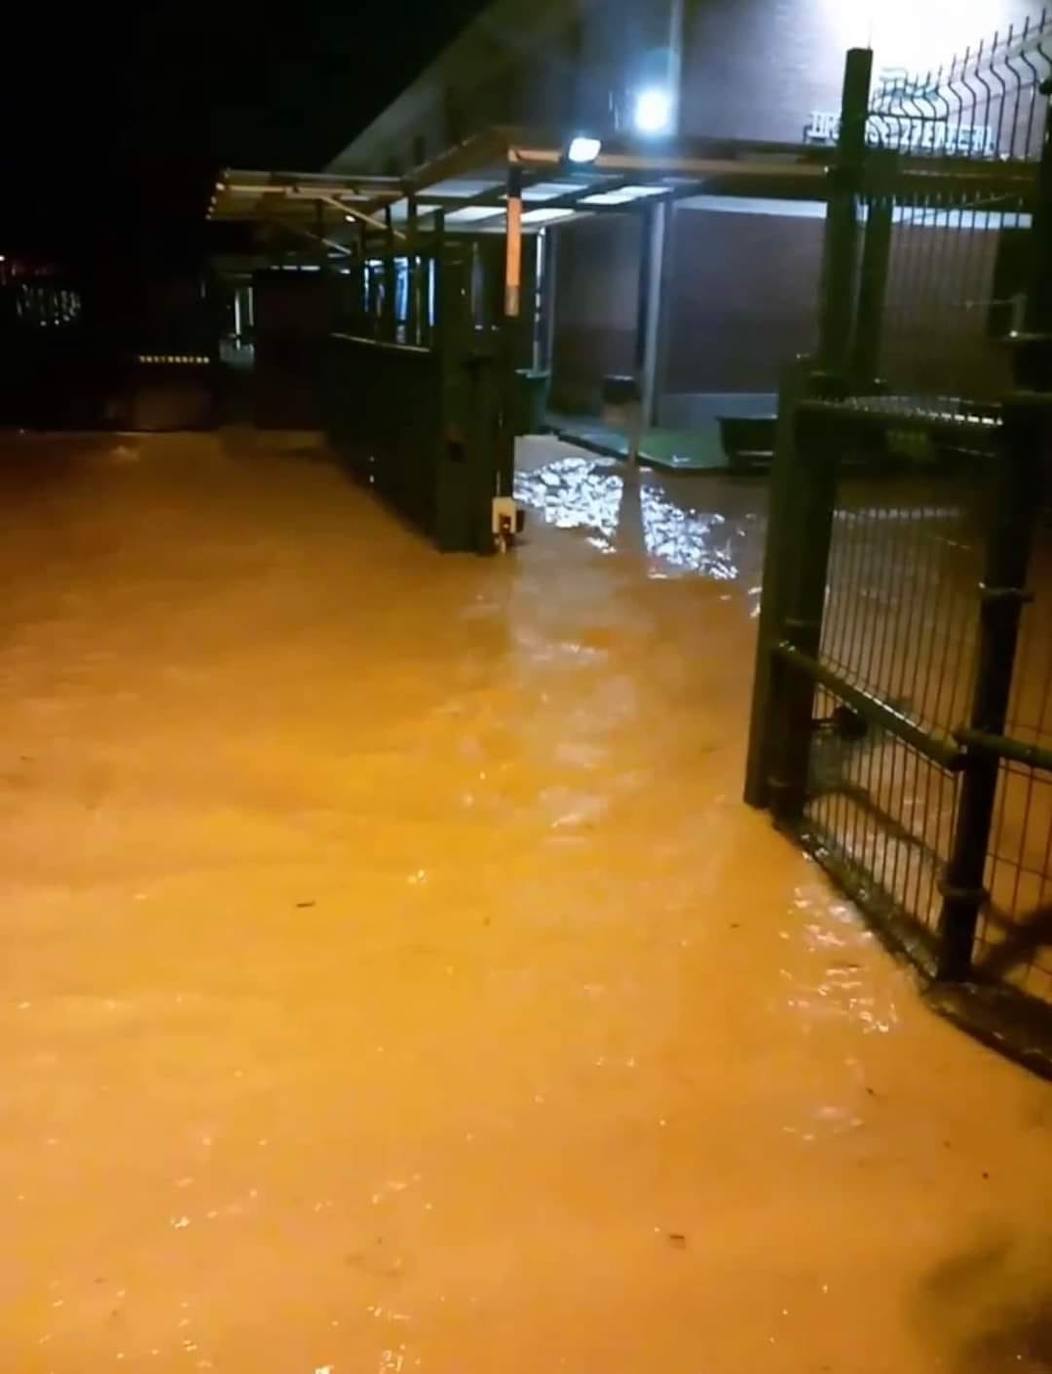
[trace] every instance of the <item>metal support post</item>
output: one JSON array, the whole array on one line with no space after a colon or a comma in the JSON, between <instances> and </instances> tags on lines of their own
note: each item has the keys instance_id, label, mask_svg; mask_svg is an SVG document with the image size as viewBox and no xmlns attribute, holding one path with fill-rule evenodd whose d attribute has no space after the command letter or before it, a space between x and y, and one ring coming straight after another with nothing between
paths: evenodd
<instances>
[{"instance_id":1,"label":"metal support post","mask_svg":"<svg viewBox=\"0 0 1052 1374\"><path fill-rule=\"evenodd\" d=\"M861 392L872 391L878 379L880 363L891 245L894 200L890 193L882 192L874 195L868 200L861 261L857 315L855 321L849 373L852 389Z\"/></svg>"},{"instance_id":2,"label":"metal support post","mask_svg":"<svg viewBox=\"0 0 1052 1374\"><path fill-rule=\"evenodd\" d=\"M818 364L822 370L836 376L846 376L853 329L858 241L858 200L865 154L865 132L868 115L872 62L872 50L855 48L848 51L845 65L837 164L831 171L820 295Z\"/></svg>"},{"instance_id":3,"label":"metal support post","mask_svg":"<svg viewBox=\"0 0 1052 1374\"><path fill-rule=\"evenodd\" d=\"M969 718L970 730L989 735L1004 734L1039 495L1042 430L1041 414L1029 402L1009 400L1005 406L1002 450L997 459L983 581L980 587L980 615L975 682ZM958 980L969 975L978 916L986 896L983 884L1000 764L998 757L985 750L967 747L954 838L942 888L943 898L939 921L940 949L938 976Z\"/></svg>"},{"instance_id":4,"label":"metal support post","mask_svg":"<svg viewBox=\"0 0 1052 1374\"><path fill-rule=\"evenodd\" d=\"M406 199L406 244L407 284L406 301L407 315L405 335L405 342L416 345L421 341L419 286L420 268L418 226L418 210L416 196L410 192Z\"/></svg>"},{"instance_id":5,"label":"metal support post","mask_svg":"<svg viewBox=\"0 0 1052 1374\"><path fill-rule=\"evenodd\" d=\"M558 231L549 227L544 230L545 255L544 272L545 322L541 366L551 372L554 368L557 293L558 253Z\"/></svg>"},{"instance_id":6,"label":"metal support post","mask_svg":"<svg viewBox=\"0 0 1052 1374\"><path fill-rule=\"evenodd\" d=\"M445 210L440 208L434 211L431 221L432 235L432 258L427 289L428 299L426 308L428 320L427 342L433 347L442 348L442 320L443 280L445 253Z\"/></svg>"},{"instance_id":7,"label":"metal support post","mask_svg":"<svg viewBox=\"0 0 1052 1374\"><path fill-rule=\"evenodd\" d=\"M504 283L504 316L500 332L500 422L498 428L497 484L496 495L504 497L511 497L514 475L516 356L520 320L522 268L522 199L523 179L521 167L513 163L508 166Z\"/></svg>"},{"instance_id":8,"label":"metal support post","mask_svg":"<svg viewBox=\"0 0 1052 1374\"><path fill-rule=\"evenodd\" d=\"M658 204L648 203L643 212L636 338L636 374L639 380L641 400L641 421L644 428L657 423L659 362L661 355L661 330L666 292L666 253L669 218L672 212L671 203L663 200Z\"/></svg>"},{"instance_id":9,"label":"metal support post","mask_svg":"<svg viewBox=\"0 0 1052 1374\"><path fill-rule=\"evenodd\" d=\"M1031 231L1032 252L1031 279L1025 314L1025 327L1028 332L1048 335L1052 330L1052 80L1046 80L1040 88L1045 100L1045 122L1037 192ZM1052 388L1052 378L1046 375L1046 385Z\"/></svg>"},{"instance_id":10,"label":"metal support post","mask_svg":"<svg viewBox=\"0 0 1052 1374\"><path fill-rule=\"evenodd\" d=\"M782 623L782 639L793 649L814 660L818 658L822 627L836 485L836 447L825 444L814 420L797 409L793 426L794 481L787 509L783 548L786 552L785 574L788 583ZM779 656L771 667L769 803L777 823L793 826L800 821L807 797L815 687L813 677Z\"/></svg>"},{"instance_id":11,"label":"metal support post","mask_svg":"<svg viewBox=\"0 0 1052 1374\"><path fill-rule=\"evenodd\" d=\"M520 314L522 261L522 171L518 165L513 164L508 167L506 221L504 313L506 320L516 320Z\"/></svg>"},{"instance_id":12,"label":"metal support post","mask_svg":"<svg viewBox=\"0 0 1052 1374\"><path fill-rule=\"evenodd\" d=\"M954 842L944 881L939 924L940 948L939 976L958 981L970 973L978 918L986 895L983 884L1001 762L997 754L968 739L969 733L996 737L1004 734L1037 513L1040 509L1044 452L1049 438L1047 397L1040 399L1032 393L1052 391L1052 166L1052 125L1046 123L1031 235L1032 255L1024 334L1015 340L1013 363L1016 391L1004 402L1001 450L998 454L983 583L980 588L981 605L975 681L968 732L962 732L966 753Z\"/></svg>"},{"instance_id":13,"label":"metal support post","mask_svg":"<svg viewBox=\"0 0 1052 1374\"><path fill-rule=\"evenodd\" d=\"M537 372L542 368L544 321L545 278L545 263L546 255L545 232L542 228L534 235L534 245L531 284L531 305L529 345L529 365L532 371Z\"/></svg>"},{"instance_id":14,"label":"metal support post","mask_svg":"<svg viewBox=\"0 0 1052 1374\"><path fill-rule=\"evenodd\" d=\"M813 360L802 356L785 369L779 391L776 445L770 480L769 511L753 689L744 799L749 804L764 809L770 801L771 743L773 736L771 716L775 648L784 635L789 593L788 570L795 555L800 530L791 508L798 490L799 455L797 450L796 405L807 393Z\"/></svg>"},{"instance_id":15,"label":"metal support post","mask_svg":"<svg viewBox=\"0 0 1052 1374\"><path fill-rule=\"evenodd\" d=\"M387 205L384 209L385 235L383 270L384 274L383 319L382 337L391 342L396 341L397 329L396 292L396 266L394 254L394 235L391 206Z\"/></svg>"}]
</instances>

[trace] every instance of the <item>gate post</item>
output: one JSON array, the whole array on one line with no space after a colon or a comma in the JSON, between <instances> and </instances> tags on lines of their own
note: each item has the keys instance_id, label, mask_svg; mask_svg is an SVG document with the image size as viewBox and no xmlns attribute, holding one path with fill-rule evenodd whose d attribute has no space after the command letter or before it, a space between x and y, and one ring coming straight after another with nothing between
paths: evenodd
<instances>
[{"instance_id":1,"label":"gate post","mask_svg":"<svg viewBox=\"0 0 1052 1374\"><path fill-rule=\"evenodd\" d=\"M1041 418L1031 403L1011 397L1005 403L1001 450L996 455L995 485L980 596L980 613L975 682L968 724L971 730L994 735L1004 735L1033 535L1036 522L1041 462ZM978 917L985 898L984 876L1000 766L998 755L969 747L964 754L962 784L951 853L942 884L942 902L938 926L940 941L937 975L942 979L963 980L970 972Z\"/></svg>"},{"instance_id":2,"label":"gate post","mask_svg":"<svg viewBox=\"0 0 1052 1374\"><path fill-rule=\"evenodd\" d=\"M385 229L383 267L384 281L382 338L389 342L397 341L396 281L395 242L391 207L389 203L384 209Z\"/></svg>"},{"instance_id":3,"label":"gate post","mask_svg":"<svg viewBox=\"0 0 1052 1374\"><path fill-rule=\"evenodd\" d=\"M1003 402L1002 446L996 456L995 493L987 541L984 576L980 589L981 605L975 683L969 721L970 730L1004 735L1032 544L1044 475L1044 450L1048 437L1048 394L1052 387L1052 109L1048 109L1031 232L1032 263L1024 332L1014 338L1013 374L1016 391ZM983 885L1000 765L999 756L968 746L965 751L961 792L951 856L945 873L939 923L940 947L938 976L948 980L965 980L971 971L978 916L987 894ZM1052 92L1047 81L1040 90L1047 98Z\"/></svg>"},{"instance_id":4,"label":"gate post","mask_svg":"<svg viewBox=\"0 0 1052 1374\"><path fill-rule=\"evenodd\" d=\"M892 234L894 199L889 184L897 162L897 154L874 151L871 155L874 173L878 171L879 182L867 196L867 210L859 275L858 300L849 368L851 387L864 392L872 391L878 379Z\"/></svg>"},{"instance_id":5,"label":"gate post","mask_svg":"<svg viewBox=\"0 0 1052 1374\"><path fill-rule=\"evenodd\" d=\"M796 359L783 376L779 392L776 450L771 472L768 525L744 799L755 807L774 805L771 780L776 775L782 817L802 807L806 786L807 756L786 745L787 731L800 727L804 732L801 750L809 739L813 685L786 687L788 666L776 662L776 647L784 638L807 652L806 643L816 648L824 600L835 474L832 459L800 452L797 408L801 400L824 393L842 394L851 375L858 237L858 195L863 179L873 51L855 48L846 54L836 166L830 172L819 306L817 356ZM879 234L874 235L871 257L880 249Z\"/></svg>"},{"instance_id":6,"label":"gate post","mask_svg":"<svg viewBox=\"0 0 1052 1374\"><path fill-rule=\"evenodd\" d=\"M824 610L837 471L836 452L821 440L821 419L798 411L794 428L795 485L788 514L789 522L784 548L788 556L785 572L788 586L781 640L811 659L818 659ZM807 798L815 688L813 677L775 653L771 669L769 797L772 814L779 825L795 825L800 821Z\"/></svg>"},{"instance_id":7,"label":"gate post","mask_svg":"<svg viewBox=\"0 0 1052 1374\"><path fill-rule=\"evenodd\" d=\"M808 451L802 441L798 404L816 389L812 358L800 357L785 370L780 388L775 456L771 472L768 522L744 796L746 803L761 808L774 804L772 777L777 775L782 798L801 792L806 782L806 755L802 762L803 775L792 781L800 769L784 748L785 732L802 717L801 695L791 705L786 698L786 674L793 671L777 661L776 648L785 639L809 654L817 649L824 599L835 476L833 460L821 452ZM810 735L810 706L808 702L805 741Z\"/></svg>"},{"instance_id":8,"label":"gate post","mask_svg":"<svg viewBox=\"0 0 1052 1374\"><path fill-rule=\"evenodd\" d=\"M846 55L836 166L830 170L823 264L820 291L818 364L823 371L843 377L852 336L855 304L858 233L858 195L862 182L873 54L871 49L853 48Z\"/></svg>"}]
</instances>

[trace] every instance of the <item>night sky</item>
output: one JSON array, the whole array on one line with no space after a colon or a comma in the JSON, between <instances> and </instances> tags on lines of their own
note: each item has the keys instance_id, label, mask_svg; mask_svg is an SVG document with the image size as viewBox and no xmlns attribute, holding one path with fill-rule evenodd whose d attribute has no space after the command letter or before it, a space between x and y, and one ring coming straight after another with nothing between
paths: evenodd
<instances>
[{"instance_id":1,"label":"night sky","mask_svg":"<svg viewBox=\"0 0 1052 1374\"><path fill-rule=\"evenodd\" d=\"M334 7L303 0L271 11L281 19L265 22L263 5L235 0L188 0L178 5L89 5L68 14L23 0L18 13L5 15L1 145L5 188L0 204L0 250L50 255L82 266L173 267L201 253L203 212L215 170L222 165L317 170L381 109L481 7L479 0L388 0L382 5Z\"/></svg>"}]
</instances>

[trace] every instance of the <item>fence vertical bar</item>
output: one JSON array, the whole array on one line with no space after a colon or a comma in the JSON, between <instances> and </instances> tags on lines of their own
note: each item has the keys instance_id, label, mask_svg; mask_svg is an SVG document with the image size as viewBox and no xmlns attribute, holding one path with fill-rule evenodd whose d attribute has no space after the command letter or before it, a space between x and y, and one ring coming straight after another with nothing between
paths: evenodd
<instances>
[{"instance_id":1,"label":"fence vertical bar","mask_svg":"<svg viewBox=\"0 0 1052 1374\"><path fill-rule=\"evenodd\" d=\"M871 49L852 48L846 54L837 162L830 172L824 255L820 292L818 365L824 372L844 376L851 341L855 301L858 239L858 195L862 181L873 56Z\"/></svg>"},{"instance_id":2,"label":"fence vertical bar","mask_svg":"<svg viewBox=\"0 0 1052 1374\"><path fill-rule=\"evenodd\" d=\"M384 289L382 311L383 326L382 335L388 341L395 342L397 331L396 291L396 265L394 253L394 233L391 207L389 203L384 209L385 233L383 269Z\"/></svg>"},{"instance_id":3,"label":"fence vertical bar","mask_svg":"<svg viewBox=\"0 0 1052 1374\"><path fill-rule=\"evenodd\" d=\"M969 721L970 730L997 735L1004 734L1031 551L1041 497L1044 451L1048 436L1047 405L1034 393L1052 390L1049 366L1052 355L1052 250L1048 242L1052 227L1052 129L1046 121L1032 229L1031 279L1026 311L1026 332L1016 339L1013 365L1016 390L1004 403L1002 441L998 457L981 601L976 677ZM968 746L951 857L945 875L939 925L941 943L938 975L949 980L962 980L970 974L978 917L986 895L983 885L1000 765L999 757L987 751ZM1047 98L1051 88L1045 82L1041 93Z\"/></svg>"},{"instance_id":4,"label":"fence vertical bar","mask_svg":"<svg viewBox=\"0 0 1052 1374\"><path fill-rule=\"evenodd\" d=\"M1045 118L1037 193L1032 224L1032 238L1031 288L1028 293L1025 320L1026 330L1046 334L1052 331L1052 78L1041 83L1040 91L1045 103Z\"/></svg>"},{"instance_id":5,"label":"fence vertical bar","mask_svg":"<svg viewBox=\"0 0 1052 1374\"><path fill-rule=\"evenodd\" d=\"M778 401L778 420L774 461L771 470L768 523L753 688L744 799L751 806L763 808L769 804L772 727L771 719L774 651L783 634L788 592L788 570L794 559L799 531L791 508L797 492L798 458L795 421L798 403L807 392L813 359L801 356L787 366L782 376Z\"/></svg>"},{"instance_id":6,"label":"fence vertical bar","mask_svg":"<svg viewBox=\"0 0 1052 1374\"><path fill-rule=\"evenodd\" d=\"M863 177L872 67L871 49L852 49L846 53L837 162L830 176L819 305L819 337L816 357L797 358L783 376L779 394L775 459L771 471L769 516L744 795L746 803L759 807L773 805L772 774L794 770L795 761L784 757L776 767L784 731L783 665L776 665L774 651L786 632L793 589L790 580L809 539L800 515L811 500L797 433L797 406L808 395L842 392L850 367L858 246L857 201ZM781 775L783 812L794 806L799 781ZM824 577L828 553L828 535L821 563ZM789 717L799 715L798 705L788 710ZM831 519L832 491L827 494Z\"/></svg>"},{"instance_id":7,"label":"fence vertical bar","mask_svg":"<svg viewBox=\"0 0 1052 1374\"><path fill-rule=\"evenodd\" d=\"M521 165L510 161L507 168L506 228L504 266L504 308L500 331L498 395L499 399L497 435L496 496L507 496L511 494L514 476L516 370L518 342L520 338L521 322L523 175Z\"/></svg>"},{"instance_id":8,"label":"fence vertical bar","mask_svg":"<svg viewBox=\"0 0 1052 1374\"><path fill-rule=\"evenodd\" d=\"M858 298L850 365L851 384L856 390L871 391L878 378L882 344L882 333L889 268L893 217L893 195L881 189L868 199L860 272Z\"/></svg>"},{"instance_id":9,"label":"fence vertical bar","mask_svg":"<svg viewBox=\"0 0 1052 1374\"><path fill-rule=\"evenodd\" d=\"M445 241L445 211L441 207L433 211L431 225L432 231L431 248L432 256L429 271L427 289L426 312L428 323L427 338L428 346L442 348L441 315L442 289L441 283L446 246Z\"/></svg>"},{"instance_id":10,"label":"fence vertical bar","mask_svg":"<svg viewBox=\"0 0 1052 1374\"><path fill-rule=\"evenodd\" d=\"M785 546L790 555L787 570L789 582L782 629L784 642L811 658L818 658L822 628L836 486L836 450L823 439L819 421L797 409L794 428L795 477ZM771 812L779 825L797 825L802 817L808 791L808 772L812 737L815 684L811 676L777 657L772 669L769 795Z\"/></svg>"},{"instance_id":11,"label":"fence vertical bar","mask_svg":"<svg viewBox=\"0 0 1052 1374\"><path fill-rule=\"evenodd\" d=\"M999 735L1004 733L1037 508L1041 457L1041 419L1031 402L1011 397L1005 404L1001 451L997 459L983 580L980 589L980 615L976 675L968 724L972 730ZM966 752L954 838L942 887L943 895L938 927L940 940L938 976L950 980L963 980L970 972L978 916L986 896L983 884L1000 765L997 756L970 747Z\"/></svg>"},{"instance_id":12,"label":"fence vertical bar","mask_svg":"<svg viewBox=\"0 0 1052 1374\"><path fill-rule=\"evenodd\" d=\"M421 270L421 259L419 255L419 229L417 197L411 191L406 198L406 251L407 277L406 310L407 314L405 340L409 344L420 344L422 340L420 298Z\"/></svg>"}]
</instances>

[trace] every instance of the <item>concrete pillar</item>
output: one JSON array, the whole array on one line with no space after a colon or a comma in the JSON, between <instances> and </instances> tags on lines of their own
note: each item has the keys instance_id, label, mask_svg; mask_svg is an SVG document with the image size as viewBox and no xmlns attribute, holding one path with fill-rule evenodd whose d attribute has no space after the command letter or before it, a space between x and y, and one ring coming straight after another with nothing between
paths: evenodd
<instances>
[{"instance_id":1,"label":"concrete pillar","mask_svg":"<svg viewBox=\"0 0 1052 1374\"><path fill-rule=\"evenodd\" d=\"M669 200L648 204L644 212L641 246L639 304L637 320L636 370L641 392L641 417L644 427L657 423L660 398L660 383L669 232L673 207ZM685 0L669 0L667 88L671 96L671 113L669 133L673 137L679 132L685 14Z\"/></svg>"},{"instance_id":2,"label":"concrete pillar","mask_svg":"<svg viewBox=\"0 0 1052 1374\"><path fill-rule=\"evenodd\" d=\"M662 354L662 324L668 229L672 206L667 200L647 205L642 220L639 299L636 342L636 370L640 386L642 423L645 427L656 423L659 399L660 361Z\"/></svg>"}]
</instances>

